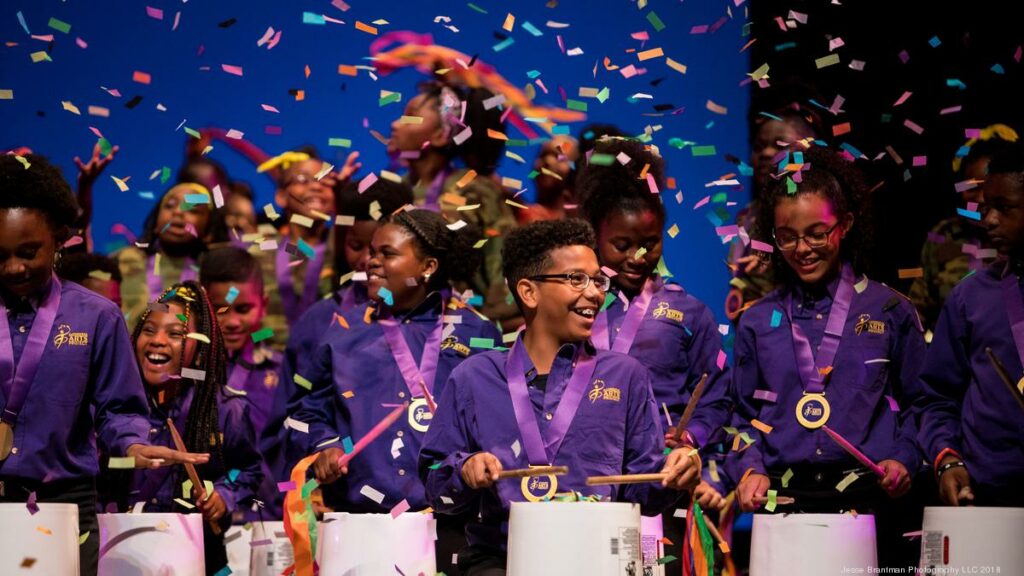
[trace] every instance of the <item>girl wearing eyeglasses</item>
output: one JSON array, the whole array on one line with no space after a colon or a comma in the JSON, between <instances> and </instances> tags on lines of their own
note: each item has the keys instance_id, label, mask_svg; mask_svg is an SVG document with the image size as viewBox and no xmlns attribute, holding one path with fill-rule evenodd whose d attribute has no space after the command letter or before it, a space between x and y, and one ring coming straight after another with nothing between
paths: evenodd
<instances>
[{"instance_id":1,"label":"girl wearing eyeglasses","mask_svg":"<svg viewBox=\"0 0 1024 576\"><path fill-rule=\"evenodd\" d=\"M827 149L814 147L794 156L789 173L765 193L756 236L774 245L773 260L780 287L757 302L741 318L735 344L734 400L754 442L741 453L745 476L737 488L740 505L746 511L760 510L768 501L769 491L795 498L794 505L773 507L775 512L837 513L853 509L862 513L875 512L880 566L904 566L915 560L913 545L902 551L901 527L920 519L921 510L900 510L899 498L909 490L912 475L921 469L922 455L914 441L915 427L908 409L916 394L916 379L925 344L915 308L905 297L863 275L868 195L862 177L852 162ZM878 475L846 451L822 429L826 426L843 437L881 468Z\"/></svg>"}]
</instances>

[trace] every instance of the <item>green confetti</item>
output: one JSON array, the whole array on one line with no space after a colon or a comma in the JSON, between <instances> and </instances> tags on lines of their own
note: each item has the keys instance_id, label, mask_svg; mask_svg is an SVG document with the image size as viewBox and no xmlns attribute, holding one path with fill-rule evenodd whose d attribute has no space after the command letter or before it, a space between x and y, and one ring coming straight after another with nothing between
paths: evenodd
<instances>
[{"instance_id":1,"label":"green confetti","mask_svg":"<svg viewBox=\"0 0 1024 576\"><path fill-rule=\"evenodd\" d=\"M189 135L197 139L201 139L201 134L197 131L193 129L188 127L184 127L184 131Z\"/></svg>"},{"instance_id":2,"label":"green confetti","mask_svg":"<svg viewBox=\"0 0 1024 576\"><path fill-rule=\"evenodd\" d=\"M786 180L787 192L788 195L794 195L797 191L797 184L788 176Z\"/></svg>"},{"instance_id":3,"label":"green confetti","mask_svg":"<svg viewBox=\"0 0 1024 576\"><path fill-rule=\"evenodd\" d=\"M691 151L693 157L708 156L712 156L716 155L716 149L714 145L706 145L702 146L692 146Z\"/></svg>"},{"instance_id":4,"label":"green confetti","mask_svg":"<svg viewBox=\"0 0 1024 576\"><path fill-rule=\"evenodd\" d=\"M170 167L164 166L161 170L160 180L161 184L166 184L171 176L171 172Z\"/></svg>"},{"instance_id":5,"label":"green confetti","mask_svg":"<svg viewBox=\"0 0 1024 576\"><path fill-rule=\"evenodd\" d=\"M791 480L794 475L792 469L787 469L786 473L782 476L781 481L783 487L788 488L789 481Z\"/></svg>"},{"instance_id":6,"label":"green confetti","mask_svg":"<svg viewBox=\"0 0 1024 576\"><path fill-rule=\"evenodd\" d=\"M608 87L604 87L596 96L596 99L602 104L608 99L610 95L610 91Z\"/></svg>"},{"instance_id":7,"label":"green confetti","mask_svg":"<svg viewBox=\"0 0 1024 576\"><path fill-rule=\"evenodd\" d=\"M299 374L295 374L293 377L293 381L297 384L303 388L307 390L311 390L312 386L312 382L307 379Z\"/></svg>"},{"instance_id":8,"label":"green confetti","mask_svg":"<svg viewBox=\"0 0 1024 576\"><path fill-rule=\"evenodd\" d=\"M654 29L658 32L662 31L665 27L665 25L655 12L652 11L647 14L647 19Z\"/></svg>"},{"instance_id":9,"label":"green confetti","mask_svg":"<svg viewBox=\"0 0 1024 576\"><path fill-rule=\"evenodd\" d=\"M48 21L48 26L53 29L61 32L67 34L71 30L71 25L56 18L52 17Z\"/></svg>"},{"instance_id":10,"label":"green confetti","mask_svg":"<svg viewBox=\"0 0 1024 576\"><path fill-rule=\"evenodd\" d=\"M482 8L479 7L472 3L466 3L469 8L482 14L488 14L488 12Z\"/></svg>"},{"instance_id":11,"label":"green confetti","mask_svg":"<svg viewBox=\"0 0 1024 576\"><path fill-rule=\"evenodd\" d=\"M179 313L175 316L183 323L187 323L188 319L184 314Z\"/></svg>"},{"instance_id":12,"label":"green confetti","mask_svg":"<svg viewBox=\"0 0 1024 576\"><path fill-rule=\"evenodd\" d=\"M667 555L658 559L657 562L660 565L664 565L676 561L678 558L673 555Z\"/></svg>"},{"instance_id":13,"label":"green confetti","mask_svg":"<svg viewBox=\"0 0 1024 576\"><path fill-rule=\"evenodd\" d=\"M384 106L388 104L400 102L401 100L401 93L392 93L379 99L379 106Z\"/></svg>"},{"instance_id":14,"label":"green confetti","mask_svg":"<svg viewBox=\"0 0 1024 576\"><path fill-rule=\"evenodd\" d=\"M99 138L98 142L102 156L109 156L112 150L112 146L108 140L104 138Z\"/></svg>"},{"instance_id":15,"label":"green confetti","mask_svg":"<svg viewBox=\"0 0 1024 576\"><path fill-rule=\"evenodd\" d=\"M605 300L601 307L601 311L605 310L616 300L616 296L609 291L605 296Z\"/></svg>"},{"instance_id":16,"label":"green confetti","mask_svg":"<svg viewBox=\"0 0 1024 576\"><path fill-rule=\"evenodd\" d=\"M491 338L484 338L472 337L470 340L470 347L473 348L494 349L494 340Z\"/></svg>"},{"instance_id":17,"label":"green confetti","mask_svg":"<svg viewBox=\"0 0 1024 576\"><path fill-rule=\"evenodd\" d=\"M273 330L270 328L264 328L251 334L251 338L254 343L258 343L264 340L271 338L273 335Z\"/></svg>"},{"instance_id":18,"label":"green confetti","mask_svg":"<svg viewBox=\"0 0 1024 576\"><path fill-rule=\"evenodd\" d=\"M774 512L777 506L777 490L768 490L767 495L767 502L765 506L765 510L769 512Z\"/></svg>"},{"instance_id":19,"label":"green confetti","mask_svg":"<svg viewBox=\"0 0 1024 576\"><path fill-rule=\"evenodd\" d=\"M588 162L593 165L605 166L609 166L613 164L615 160L615 156L609 154L599 153L592 153Z\"/></svg>"},{"instance_id":20,"label":"green confetti","mask_svg":"<svg viewBox=\"0 0 1024 576\"><path fill-rule=\"evenodd\" d=\"M352 144L351 140L346 138L329 138L328 145L332 147L339 147L350 148Z\"/></svg>"},{"instance_id":21,"label":"green confetti","mask_svg":"<svg viewBox=\"0 0 1024 576\"><path fill-rule=\"evenodd\" d=\"M440 468L443 462L439 461L427 467L432 470L436 470Z\"/></svg>"},{"instance_id":22,"label":"green confetti","mask_svg":"<svg viewBox=\"0 0 1024 576\"><path fill-rule=\"evenodd\" d=\"M566 106L571 110L586 112L588 111L588 107L586 102L576 100L572 99L566 99Z\"/></svg>"}]
</instances>

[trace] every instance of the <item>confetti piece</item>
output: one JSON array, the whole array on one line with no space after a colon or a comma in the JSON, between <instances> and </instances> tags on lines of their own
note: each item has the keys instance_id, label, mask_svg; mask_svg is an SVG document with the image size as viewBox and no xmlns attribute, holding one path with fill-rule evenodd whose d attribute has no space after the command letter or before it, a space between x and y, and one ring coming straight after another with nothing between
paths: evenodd
<instances>
[{"instance_id":1,"label":"confetti piece","mask_svg":"<svg viewBox=\"0 0 1024 576\"><path fill-rule=\"evenodd\" d=\"M639 61L644 61L664 56L663 49L659 47L643 51L637 54Z\"/></svg>"},{"instance_id":2,"label":"confetti piece","mask_svg":"<svg viewBox=\"0 0 1024 576\"><path fill-rule=\"evenodd\" d=\"M899 279L907 279L923 277L923 268L910 268L908 269L898 269L898 275Z\"/></svg>"},{"instance_id":3,"label":"confetti piece","mask_svg":"<svg viewBox=\"0 0 1024 576\"><path fill-rule=\"evenodd\" d=\"M382 504L385 495L372 487L368 485L364 485L360 490L360 494L372 500L378 504Z\"/></svg>"},{"instance_id":4,"label":"confetti piece","mask_svg":"<svg viewBox=\"0 0 1024 576\"><path fill-rule=\"evenodd\" d=\"M381 299L384 303L390 306L394 304L393 295L391 291L385 287L380 287L377 294Z\"/></svg>"},{"instance_id":5,"label":"confetti piece","mask_svg":"<svg viewBox=\"0 0 1024 576\"><path fill-rule=\"evenodd\" d=\"M258 343L264 340L271 338L273 335L273 330L270 328L264 328L259 330L252 333L251 338L254 343Z\"/></svg>"},{"instance_id":6,"label":"confetti piece","mask_svg":"<svg viewBox=\"0 0 1024 576\"><path fill-rule=\"evenodd\" d=\"M752 426L760 431L765 434L769 434L773 431L773 427L762 422L754 418L751 422Z\"/></svg>"},{"instance_id":7,"label":"confetti piece","mask_svg":"<svg viewBox=\"0 0 1024 576\"><path fill-rule=\"evenodd\" d=\"M311 228L315 223L313 219L307 216L299 214L292 214L289 220L290 223L299 226L306 228Z\"/></svg>"},{"instance_id":8,"label":"confetti piece","mask_svg":"<svg viewBox=\"0 0 1024 576\"><path fill-rule=\"evenodd\" d=\"M371 172L361 180L358 186L358 192L361 194L371 187L373 184L377 182L378 178L376 174Z\"/></svg>"},{"instance_id":9,"label":"confetti piece","mask_svg":"<svg viewBox=\"0 0 1024 576\"><path fill-rule=\"evenodd\" d=\"M88 273L88 277L96 279L102 281L109 281L112 276L110 272L99 270L93 270Z\"/></svg>"},{"instance_id":10,"label":"confetti piece","mask_svg":"<svg viewBox=\"0 0 1024 576\"><path fill-rule=\"evenodd\" d=\"M471 337L469 346L472 348L490 349L494 349L494 340L491 338L487 338Z\"/></svg>"},{"instance_id":11,"label":"confetti piece","mask_svg":"<svg viewBox=\"0 0 1024 576\"><path fill-rule=\"evenodd\" d=\"M194 369L185 367L183 367L181 371L181 377L198 381L205 380L206 372L203 370Z\"/></svg>"},{"instance_id":12,"label":"confetti piece","mask_svg":"<svg viewBox=\"0 0 1024 576\"><path fill-rule=\"evenodd\" d=\"M705 145L701 146L691 146L691 152L692 156L696 157L705 156L711 156L716 155L716 149L714 145Z\"/></svg>"},{"instance_id":13,"label":"confetti piece","mask_svg":"<svg viewBox=\"0 0 1024 576\"><path fill-rule=\"evenodd\" d=\"M52 17L48 21L48 26L53 29L66 34L71 30L71 25L56 18Z\"/></svg>"},{"instance_id":14,"label":"confetti piece","mask_svg":"<svg viewBox=\"0 0 1024 576\"><path fill-rule=\"evenodd\" d=\"M25 557L20 565L21 568L32 568L36 562L36 558Z\"/></svg>"},{"instance_id":15,"label":"confetti piece","mask_svg":"<svg viewBox=\"0 0 1024 576\"><path fill-rule=\"evenodd\" d=\"M284 426L302 433L309 434L309 426L307 423L294 419L289 416L285 418Z\"/></svg>"},{"instance_id":16,"label":"confetti piece","mask_svg":"<svg viewBox=\"0 0 1024 576\"><path fill-rule=\"evenodd\" d=\"M204 334L200 333L193 332L186 335L186 337L195 340L208 344L210 344L210 338Z\"/></svg>"},{"instance_id":17,"label":"confetti piece","mask_svg":"<svg viewBox=\"0 0 1024 576\"><path fill-rule=\"evenodd\" d=\"M312 382L307 379L299 374L295 374L293 377L293 381L297 384L303 388L307 390L311 390L312 386Z\"/></svg>"},{"instance_id":18,"label":"confetti piece","mask_svg":"<svg viewBox=\"0 0 1024 576\"><path fill-rule=\"evenodd\" d=\"M0 89L0 100L10 100L14 99L13 89Z\"/></svg>"},{"instance_id":19,"label":"confetti piece","mask_svg":"<svg viewBox=\"0 0 1024 576\"><path fill-rule=\"evenodd\" d=\"M378 31L376 27L370 26L361 22L357 20L355 23L355 28L360 31L365 32L372 35L377 35Z\"/></svg>"},{"instance_id":20,"label":"confetti piece","mask_svg":"<svg viewBox=\"0 0 1024 576\"><path fill-rule=\"evenodd\" d=\"M127 183L123 180L117 177L111 176L112 179L115 183L121 192L125 192L129 190Z\"/></svg>"},{"instance_id":21,"label":"confetti piece","mask_svg":"<svg viewBox=\"0 0 1024 576\"><path fill-rule=\"evenodd\" d=\"M61 102L63 109L77 115L81 115L80 111L74 104L69 101L63 101Z\"/></svg>"},{"instance_id":22,"label":"confetti piece","mask_svg":"<svg viewBox=\"0 0 1024 576\"><path fill-rule=\"evenodd\" d=\"M515 41L514 37L509 37L492 46L492 50L495 52L500 52L512 45Z\"/></svg>"},{"instance_id":23,"label":"confetti piece","mask_svg":"<svg viewBox=\"0 0 1024 576\"><path fill-rule=\"evenodd\" d=\"M666 58L666 63L669 67L678 72L682 74L687 74L687 66L674 60L671 58Z\"/></svg>"},{"instance_id":24,"label":"confetti piece","mask_svg":"<svg viewBox=\"0 0 1024 576\"><path fill-rule=\"evenodd\" d=\"M475 170L470 169L460 178L456 184L456 187L460 189L466 186L476 178L477 174Z\"/></svg>"},{"instance_id":25,"label":"confetti piece","mask_svg":"<svg viewBox=\"0 0 1024 576\"><path fill-rule=\"evenodd\" d=\"M716 103L709 99L706 103L706 108L712 112L724 115L728 113L728 109L727 108Z\"/></svg>"},{"instance_id":26,"label":"confetti piece","mask_svg":"<svg viewBox=\"0 0 1024 576\"><path fill-rule=\"evenodd\" d=\"M140 71L134 71L132 77L133 81L141 84L148 85L151 83L151 75L148 73Z\"/></svg>"},{"instance_id":27,"label":"confetti piece","mask_svg":"<svg viewBox=\"0 0 1024 576\"><path fill-rule=\"evenodd\" d=\"M789 482L794 475L792 469L788 469L784 474L781 479L782 487L788 488Z\"/></svg>"},{"instance_id":28,"label":"confetti piece","mask_svg":"<svg viewBox=\"0 0 1024 576\"><path fill-rule=\"evenodd\" d=\"M775 328L779 326L783 315L781 311L777 310L773 310L770 322L770 327Z\"/></svg>"},{"instance_id":29,"label":"confetti piece","mask_svg":"<svg viewBox=\"0 0 1024 576\"><path fill-rule=\"evenodd\" d=\"M666 26L653 10L647 14L647 19L656 32L661 32Z\"/></svg>"},{"instance_id":30,"label":"confetti piece","mask_svg":"<svg viewBox=\"0 0 1024 576\"><path fill-rule=\"evenodd\" d=\"M767 501L765 505L765 510L769 512L774 512L777 506L777 499L778 495L776 490L767 490Z\"/></svg>"},{"instance_id":31,"label":"confetti piece","mask_svg":"<svg viewBox=\"0 0 1024 576\"><path fill-rule=\"evenodd\" d=\"M45 535L52 535L52 530L44 526L40 525L39 524L36 528L37 531Z\"/></svg>"},{"instance_id":32,"label":"confetti piece","mask_svg":"<svg viewBox=\"0 0 1024 576\"><path fill-rule=\"evenodd\" d=\"M819 69L840 63L840 58L838 54L830 54L830 55L815 59L815 66Z\"/></svg>"},{"instance_id":33,"label":"confetti piece","mask_svg":"<svg viewBox=\"0 0 1024 576\"><path fill-rule=\"evenodd\" d=\"M856 472L850 472L847 476L842 479L836 486L836 491L842 492L854 482L859 478Z\"/></svg>"},{"instance_id":34,"label":"confetti piece","mask_svg":"<svg viewBox=\"0 0 1024 576\"><path fill-rule=\"evenodd\" d=\"M668 235L673 239L679 234L680 230L677 224L672 224L672 225L667 231Z\"/></svg>"},{"instance_id":35,"label":"confetti piece","mask_svg":"<svg viewBox=\"0 0 1024 576\"><path fill-rule=\"evenodd\" d=\"M390 513L393 518L396 518L402 514L410 509L410 505L406 499L404 499L400 502L390 510Z\"/></svg>"},{"instance_id":36,"label":"confetti piece","mask_svg":"<svg viewBox=\"0 0 1024 576\"><path fill-rule=\"evenodd\" d=\"M762 400L768 402L776 402L777 398L777 393L769 390L759 389L754 392L753 396L755 399Z\"/></svg>"}]
</instances>

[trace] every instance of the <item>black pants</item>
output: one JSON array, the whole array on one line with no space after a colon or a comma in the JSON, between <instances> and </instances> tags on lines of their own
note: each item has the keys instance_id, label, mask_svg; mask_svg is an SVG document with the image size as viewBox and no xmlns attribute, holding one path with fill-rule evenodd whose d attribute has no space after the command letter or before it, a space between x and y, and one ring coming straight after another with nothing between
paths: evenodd
<instances>
[{"instance_id":1,"label":"black pants","mask_svg":"<svg viewBox=\"0 0 1024 576\"><path fill-rule=\"evenodd\" d=\"M506 572L507 556L491 550L473 546L466 546L458 553L458 565L460 576L505 576Z\"/></svg>"},{"instance_id":2,"label":"black pants","mask_svg":"<svg viewBox=\"0 0 1024 576\"><path fill-rule=\"evenodd\" d=\"M100 537L96 512L96 489L95 480L91 478L57 481L46 483L25 479L0 477L1 486L0 493L0 502L9 503L25 503L30 493L35 492L38 503L62 503L77 504L79 513L79 535L89 533L88 538L79 547L81 576L93 576L97 574L99 554L99 541Z\"/></svg>"}]
</instances>

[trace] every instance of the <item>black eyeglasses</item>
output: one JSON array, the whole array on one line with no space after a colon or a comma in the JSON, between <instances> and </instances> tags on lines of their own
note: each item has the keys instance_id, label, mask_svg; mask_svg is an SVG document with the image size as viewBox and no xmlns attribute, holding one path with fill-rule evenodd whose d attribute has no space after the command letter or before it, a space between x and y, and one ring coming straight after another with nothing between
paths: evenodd
<instances>
[{"instance_id":1,"label":"black eyeglasses","mask_svg":"<svg viewBox=\"0 0 1024 576\"><path fill-rule=\"evenodd\" d=\"M594 276L590 276L583 272L571 272L573 273L536 275L528 277L529 280L538 281L558 280L567 281L572 288L582 291L586 289L592 282L597 289L602 292L606 292L611 287L611 279L607 276L600 274Z\"/></svg>"},{"instance_id":2,"label":"black eyeglasses","mask_svg":"<svg viewBox=\"0 0 1024 576\"><path fill-rule=\"evenodd\" d=\"M837 222L826 230L808 233L803 235L785 234L773 234L777 246L783 251L794 251L802 239L810 248L821 248L826 246L833 231L839 226L841 222Z\"/></svg>"}]
</instances>

